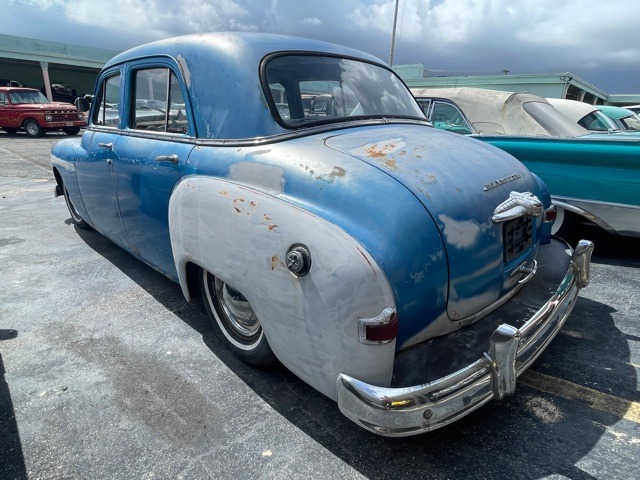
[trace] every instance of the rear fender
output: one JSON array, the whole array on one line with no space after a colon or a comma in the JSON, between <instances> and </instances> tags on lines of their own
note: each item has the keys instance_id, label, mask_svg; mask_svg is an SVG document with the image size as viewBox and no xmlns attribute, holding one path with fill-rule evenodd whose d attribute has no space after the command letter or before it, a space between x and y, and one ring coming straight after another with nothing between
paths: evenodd
<instances>
[{"instance_id":1,"label":"rear fender","mask_svg":"<svg viewBox=\"0 0 640 480\"><path fill-rule=\"evenodd\" d=\"M341 372L377 385L390 385L395 349L395 340L385 344L364 344L359 341L359 318L375 318L388 308L395 309L395 301L386 276L368 252L352 237L335 225L276 196L217 178L193 176L184 178L175 188L169 203L169 224L172 247L180 284L186 297L189 298L187 268L188 263L195 263L243 293L257 314L273 352L283 364L312 386L333 399L337 399L336 380ZM308 274L298 277L288 270L285 264L287 251L293 244L303 244L310 250L311 268Z\"/></svg>"}]
</instances>

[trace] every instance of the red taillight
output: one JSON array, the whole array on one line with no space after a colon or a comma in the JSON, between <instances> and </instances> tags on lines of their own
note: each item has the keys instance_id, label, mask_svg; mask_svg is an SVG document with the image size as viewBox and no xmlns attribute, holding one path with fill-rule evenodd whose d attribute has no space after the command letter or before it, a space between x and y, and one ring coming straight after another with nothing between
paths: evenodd
<instances>
[{"instance_id":1,"label":"red taillight","mask_svg":"<svg viewBox=\"0 0 640 480\"><path fill-rule=\"evenodd\" d=\"M556 220L557 216L557 211L555 205L550 205L552 206L545 210L544 215L544 222L553 222Z\"/></svg>"},{"instance_id":2,"label":"red taillight","mask_svg":"<svg viewBox=\"0 0 640 480\"><path fill-rule=\"evenodd\" d=\"M358 333L360 342L366 344L380 344L389 343L397 337L399 323L397 314L394 308L388 307L383 309L379 315L371 318L360 318L358 321Z\"/></svg>"},{"instance_id":3,"label":"red taillight","mask_svg":"<svg viewBox=\"0 0 640 480\"><path fill-rule=\"evenodd\" d=\"M396 338L398 331L399 324L398 320L398 316L394 311L389 318L388 323L373 325L366 325L366 341L373 343L386 343Z\"/></svg>"}]
</instances>

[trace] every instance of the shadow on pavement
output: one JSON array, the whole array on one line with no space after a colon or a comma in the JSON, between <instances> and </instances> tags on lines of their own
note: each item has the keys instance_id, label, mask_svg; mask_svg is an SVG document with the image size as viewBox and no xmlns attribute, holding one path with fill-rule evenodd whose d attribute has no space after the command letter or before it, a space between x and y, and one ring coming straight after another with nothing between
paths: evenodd
<instances>
[{"instance_id":1,"label":"shadow on pavement","mask_svg":"<svg viewBox=\"0 0 640 480\"><path fill-rule=\"evenodd\" d=\"M5 376L6 372L1 353L0 356L0 478L13 479L28 479L26 470L20 437L8 383L6 381ZM9 340L17 337L17 330L0 329L0 341Z\"/></svg>"},{"instance_id":2,"label":"shadow on pavement","mask_svg":"<svg viewBox=\"0 0 640 480\"><path fill-rule=\"evenodd\" d=\"M183 298L179 286L136 259L97 233L77 230L87 244L129 277L201 335L205 343L232 371L277 412L315 441L369 478L533 478L557 474L573 479L589 479L593 477L576 466L582 458L592 451L607 428L620 420L619 416L591 408L578 402L545 393L520 383L515 395L500 402L493 401L451 425L430 433L408 438L383 438L367 432L343 416L335 403L300 380L282 366L265 371L247 366L226 350L224 343L214 335L201 303L188 304ZM627 337L615 327L610 306L580 297L564 328L531 369L631 401L638 400L636 374L631 364ZM602 257L599 261L619 261L614 258ZM640 263L637 253L632 261ZM599 461L611 462L610 458Z\"/></svg>"}]
</instances>

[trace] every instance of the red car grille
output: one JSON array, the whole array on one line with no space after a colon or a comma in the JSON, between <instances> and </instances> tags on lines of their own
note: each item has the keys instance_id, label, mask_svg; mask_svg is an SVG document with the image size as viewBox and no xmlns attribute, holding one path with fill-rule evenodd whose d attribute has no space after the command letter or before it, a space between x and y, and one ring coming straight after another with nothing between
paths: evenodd
<instances>
[{"instance_id":1,"label":"red car grille","mask_svg":"<svg viewBox=\"0 0 640 480\"><path fill-rule=\"evenodd\" d=\"M50 113L52 116L52 121L56 122L67 121L79 121L78 112L68 111L54 111Z\"/></svg>"}]
</instances>

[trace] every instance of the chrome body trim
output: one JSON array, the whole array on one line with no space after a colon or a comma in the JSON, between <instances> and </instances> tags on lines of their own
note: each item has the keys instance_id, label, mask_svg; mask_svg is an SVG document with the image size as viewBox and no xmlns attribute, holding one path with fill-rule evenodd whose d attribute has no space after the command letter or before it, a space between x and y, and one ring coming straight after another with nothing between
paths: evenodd
<instances>
[{"instance_id":1,"label":"chrome body trim","mask_svg":"<svg viewBox=\"0 0 640 480\"><path fill-rule=\"evenodd\" d=\"M516 378L526 370L544 350L563 325L571 311L581 288L588 284L590 259L594 246L590 241L581 240L572 255L565 275L556 291L546 303L519 328L506 324L501 325L492 333L487 351L479 358L465 367L441 378L418 385L398 388L382 387L371 385L341 373L337 379L339 409L349 418L361 426L377 434L388 436L409 436L436 429L446 425L471 412L493 399L501 399L515 392Z\"/></svg>"},{"instance_id":2,"label":"chrome body trim","mask_svg":"<svg viewBox=\"0 0 640 480\"><path fill-rule=\"evenodd\" d=\"M557 197L553 196L552 199L557 208L561 208L565 210L581 216L594 223L600 227L612 233L630 236L640 237L640 206L582 199L565 197Z\"/></svg>"}]
</instances>

